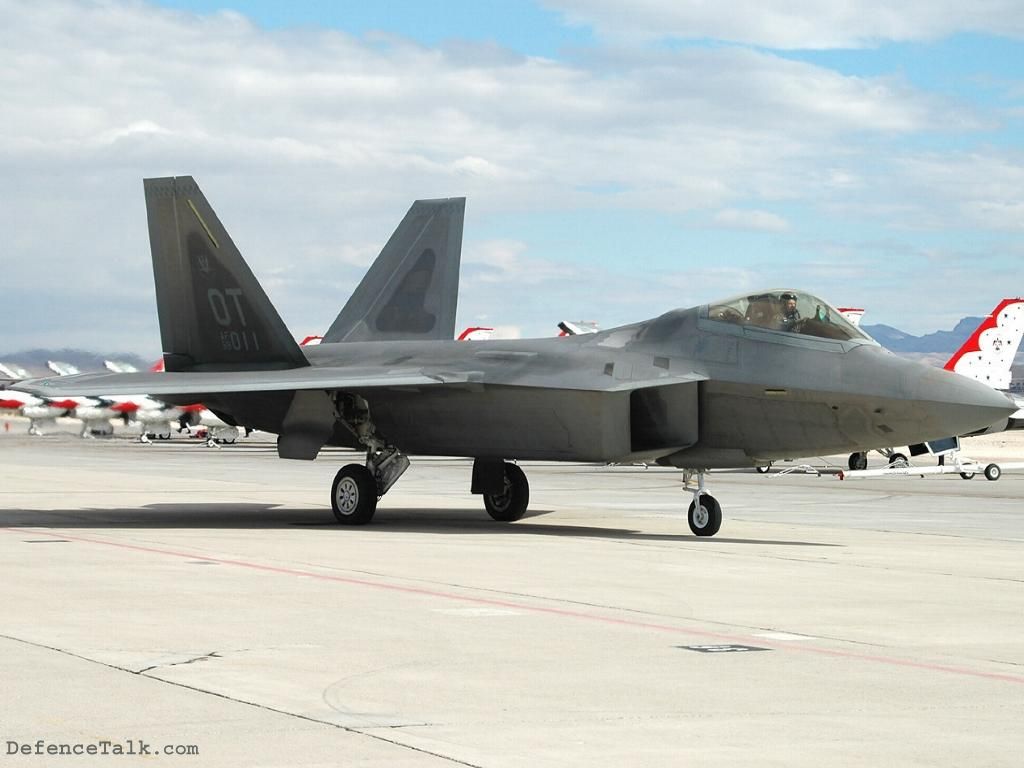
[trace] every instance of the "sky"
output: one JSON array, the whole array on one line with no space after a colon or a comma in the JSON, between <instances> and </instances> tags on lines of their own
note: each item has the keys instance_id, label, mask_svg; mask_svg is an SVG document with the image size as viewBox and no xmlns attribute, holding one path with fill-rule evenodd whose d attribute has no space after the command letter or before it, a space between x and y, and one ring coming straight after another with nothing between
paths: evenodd
<instances>
[{"instance_id":1,"label":"sky","mask_svg":"<svg viewBox=\"0 0 1024 768\"><path fill-rule=\"evenodd\" d=\"M143 177L194 175L293 334L299 338L325 330L415 198L467 196L458 326L491 325L511 336L552 335L559 320L595 321L607 328L760 288L791 287L866 310L865 323L885 323L917 335L952 326L963 316L985 314L1003 297L1024 293L1024 0L874 2L645 0L417 0L372 3L157 0L0 1L0 163L5 193L0 212L0 354L41 346L158 354L160 349L142 183Z\"/></svg>"}]
</instances>

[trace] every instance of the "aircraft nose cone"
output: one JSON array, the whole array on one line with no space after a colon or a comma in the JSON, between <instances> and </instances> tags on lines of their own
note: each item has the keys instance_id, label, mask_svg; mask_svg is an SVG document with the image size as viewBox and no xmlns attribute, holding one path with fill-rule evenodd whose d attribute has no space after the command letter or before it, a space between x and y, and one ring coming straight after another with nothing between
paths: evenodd
<instances>
[{"instance_id":1,"label":"aircraft nose cone","mask_svg":"<svg viewBox=\"0 0 1024 768\"><path fill-rule=\"evenodd\" d=\"M939 369L930 369L917 378L914 397L923 403L931 418L948 436L963 435L990 427L1006 420L1015 410L1014 403L1003 393L984 384L955 373Z\"/></svg>"}]
</instances>

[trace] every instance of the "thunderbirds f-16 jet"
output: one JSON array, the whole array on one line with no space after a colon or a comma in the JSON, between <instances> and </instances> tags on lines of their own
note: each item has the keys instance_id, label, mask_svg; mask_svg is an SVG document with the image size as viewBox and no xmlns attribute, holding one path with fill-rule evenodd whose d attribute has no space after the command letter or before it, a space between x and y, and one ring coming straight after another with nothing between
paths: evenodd
<instances>
[{"instance_id":1,"label":"thunderbirds f-16 jet","mask_svg":"<svg viewBox=\"0 0 1024 768\"><path fill-rule=\"evenodd\" d=\"M768 290L665 313L651 320L580 336L523 340L482 340L469 344L453 340L465 199L416 201L319 345L299 348L191 176L144 180L166 373L90 374L18 384L39 395L145 392L174 403L202 402L226 420L277 433L280 457L312 460L326 444L366 450L366 463L343 466L334 479L330 499L337 520L348 525L369 523L380 499L408 467L410 454L474 458L469 486L495 521L515 521L528 510L529 481L514 460L608 462L645 461L680 468L693 495L687 522L697 536L714 536L722 522L722 506L705 490L705 470L755 466L779 459L921 442L983 428L1015 410L1007 398L984 384L888 353L823 300L800 290Z\"/></svg>"}]
</instances>

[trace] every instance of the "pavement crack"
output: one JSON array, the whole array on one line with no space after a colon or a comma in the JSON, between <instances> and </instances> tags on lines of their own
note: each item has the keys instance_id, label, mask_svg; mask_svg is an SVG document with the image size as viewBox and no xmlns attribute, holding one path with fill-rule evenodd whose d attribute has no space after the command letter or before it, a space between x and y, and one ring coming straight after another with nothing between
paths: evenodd
<instances>
[{"instance_id":1,"label":"pavement crack","mask_svg":"<svg viewBox=\"0 0 1024 768\"><path fill-rule=\"evenodd\" d=\"M132 671L136 674L142 675L154 669L192 664L197 662L204 661L211 659L223 658L217 650L209 653L200 655L183 661L173 662L161 664L156 664L137 670Z\"/></svg>"},{"instance_id":2,"label":"pavement crack","mask_svg":"<svg viewBox=\"0 0 1024 768\"><path fill-rule=\"evenodd\" d=\"M360 728L351 727L310 716L235 697L230 695L192 685L166 679L152 675L147 675L132 669L96 659L65 649L5 634L0 634L0 639L11 641L39 649L48 650L113 670L145 678L147 680L184 689L292 718L321 725L354 734L400 748L437 758L456 765L467 766L467 768L484 768L483 766L454 757L422 748ZM194 659L206 658L210 654Z\"/></svg>"}]
</instances>

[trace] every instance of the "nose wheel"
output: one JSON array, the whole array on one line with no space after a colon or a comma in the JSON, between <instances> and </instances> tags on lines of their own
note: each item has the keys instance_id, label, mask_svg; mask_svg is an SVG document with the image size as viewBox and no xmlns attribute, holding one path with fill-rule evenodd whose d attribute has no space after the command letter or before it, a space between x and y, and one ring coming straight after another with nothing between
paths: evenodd
<instances>
[{"instance_id":1,"label":"nose wheel","mask_svg":"<svg viewBox=\"0 0 1024 768\"><path fill-rule=\"evenodd\" d=\"M722 521L722 511L719 503L711 494L702 493L691 502L688 512L688 523L691 530L696 536L708 537L713 536L719 531Z\"/></svg>"},{"instance_id":2,"label":"nose wheel","mask_svg":"<svg viewBox=\"0 0 1024 768\"><path fill-rule=\"evenodd\" d=\"M714 536L720 529L722 522L722 507L715 498L705 491L704 476L703 472L684 471L684 487L692 492L693 498L688 509L688 522L690 529L694 535L702 537ZM697 486L693 487L690 481L695 473L697 477Z\"/></svg>"}]
</instances>

